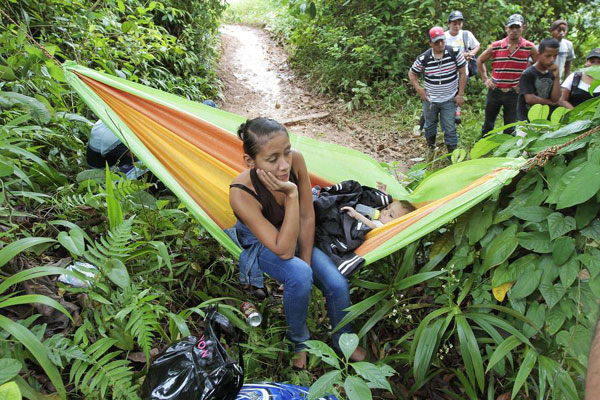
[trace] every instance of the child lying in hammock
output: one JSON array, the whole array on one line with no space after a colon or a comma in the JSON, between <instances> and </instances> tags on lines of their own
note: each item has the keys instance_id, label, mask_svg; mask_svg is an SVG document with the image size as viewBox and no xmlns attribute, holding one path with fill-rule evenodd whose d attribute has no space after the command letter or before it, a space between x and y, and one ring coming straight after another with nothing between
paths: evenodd
<instances>
[{"instance_id":1,"label":"child lying in hammock","mask_svg":"<svg viewBox=\"0 0 600 400\"><path fill-rule=\"evenodd\" d=\"M377 228L415 210L415 207L411 205L408 201L402 200L395 200L386 207L380 210L373 209L369 207L358 207L358 212L355 208L347 206L341 207L341 211L346 213L351 217L363 223L372 229ZM377 189L385 193L387 188L385 184L377 181ZM366 210L367 215L360 214L362 210Z\"/></svg>"}]
</instances>

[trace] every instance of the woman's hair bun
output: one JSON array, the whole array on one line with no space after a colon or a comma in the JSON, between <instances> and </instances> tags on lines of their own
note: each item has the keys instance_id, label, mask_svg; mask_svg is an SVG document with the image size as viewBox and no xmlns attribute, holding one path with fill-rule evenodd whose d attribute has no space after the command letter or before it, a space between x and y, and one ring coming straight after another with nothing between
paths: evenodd
<instances>
[{"instance_id":1,"label":"woman's hair bun","mask_svg":"<svg viewBox=\"0 0 600 400\"><path fill-rule=\"evenodd\" d=\"M247 131L248 126L249 124L249 120L247 120L239 126L237 132L238 137L242 140L244 140L244 136Z\"/></svg>"}]
</instances>

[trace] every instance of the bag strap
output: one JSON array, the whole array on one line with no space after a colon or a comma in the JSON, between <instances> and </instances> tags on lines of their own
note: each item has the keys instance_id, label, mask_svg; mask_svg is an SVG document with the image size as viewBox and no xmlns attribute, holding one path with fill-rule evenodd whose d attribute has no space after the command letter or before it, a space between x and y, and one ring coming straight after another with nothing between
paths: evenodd
<instances>
[{"instance_id":1,"label":"bag strap","mask_svg":"<svg viewBox=\"0 0 600 400\"><path fill-rule=\"evenodd\" d=\"M570 95L572 95L574 90L577 88L581 80L583 74L582 71L578 71L574 73L574 75L570 91Z\"/></svg>"},{"instance_id":2,"label":"bag strap","mask_svg":"<svg viewBox=\"0 0 600 400\"><path fill-rule=\"evenodd\" d=\"M467 46L468 40L468 32L470 31L464 30L463 31L463 44L466 52L467 51L471 50L469 49L471 48Z\"/></svg>"}]
</instances>

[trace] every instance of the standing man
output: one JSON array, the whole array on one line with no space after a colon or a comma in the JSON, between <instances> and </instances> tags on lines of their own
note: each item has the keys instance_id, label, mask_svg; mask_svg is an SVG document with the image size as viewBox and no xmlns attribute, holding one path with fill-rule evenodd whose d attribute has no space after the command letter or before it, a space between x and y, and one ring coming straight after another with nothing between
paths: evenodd
<instances>
[{"instance_id":1,"label":"standing man","mask_svg":"<svg viewBox=\"0 0 600 400\"><path fill-rule=\"evenodd\" d=\"M446 46L443 28L436 26L429 30L430 48L416 59L408 73L410 82L418 93L423 103L423 112L425 119L424 130L430 154L434 155L438 119L439 118L444 135L445 142L448 152L454 151L458 144L458 137L456 131L455 116L456 106L463 106L466 81L465 66L466 62L462 52L458 48L456 52L451 46ZM423 74L424 88L419 85L418 78L419 74Z\"/></svg>"},{"instance_id":2,"label":"standing man","mask_svg":"<svg viewBox=\"0 0 600 400\"><path fill-rule=\"evenodd\" d=\"M493 42L481 55L477 61L478 70L482 79L488 90L485 111L485 119L482 129L482 135L486 134L494 128L495 120L503 107L504 125L517 122L518 85L521 75L528 66L530 56L533 62L537 61L538 53L534 44L522 37L525 24L524 19L520 14L513 14L508 18L505 28L507 35L504 39ZM492 78L488 78L485 62L492 58ZM514 134L514 127L506 129L506 133Z\"/></svg>"},{"instance_id":3,"label":"standing man","mask_svg":"<svg viewBox=\"0 0 600 400\"><path fill-rule=\"evenodd\" d=\"M455 10L450 13L448 21L448 29L445 33L445 40L447 46L453 47L461 49L468 65L466 69L467 77L475 75L477 69L476 64L476 56L480 49L480 43L470 31L461 29L463 28L464 17L461 11L457 11ZM472 71L471 65L473 60L474 67L474 71Z\"/></svg>"},{"instance_id":4,"label":"standing man","mask_svg":"<svg viewBox=\"0 0 600 400\"><path fill-rule=\"evenodd\" d=\"M567 29L568 31L568 23L564 20L556 20L551 25L550 30L552 37L558 41L560 45L559 49L558 56L555 62L557 64L559 72L559 77L561 81L570 74L572 60L576 58L572 42L566 39Z\"/></svg>"}]
</instances>

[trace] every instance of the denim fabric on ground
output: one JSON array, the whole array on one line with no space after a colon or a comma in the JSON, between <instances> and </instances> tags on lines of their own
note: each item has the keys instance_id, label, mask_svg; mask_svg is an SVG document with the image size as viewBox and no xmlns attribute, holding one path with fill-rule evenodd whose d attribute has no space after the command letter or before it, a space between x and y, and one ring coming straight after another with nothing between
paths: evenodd
<instances>
[{"instance_id":1,"label":"denim fabric on ground","mask_svg":"<svg viewBox=\"0 0 600 400\"><path fill-rule=\"evenodd\" d=\"M263 274L258 263L258 256L264 246L252 233L245 225L238 221L232 228L225 229L225 233L243 250L240 256L239 264L240 272L240 282L244 285L250 284L255 287L260 288L264 288Z\"/></svg>"},{"instance_id":2,"label":"denim fabric on ground","mask_svg":"<svg viewBox=\"0 0 600 400\"><path fill-rule=\"evenodd\" d=\"M444 141L447 146L458 146L458 136L456 130L455 116L456 104L452 98L451 100L441 103L423 102L423 112L425 119L424 130L426 138L436 137L438 120L440 121L441 127L444 134Z\"/></svg>"}]
</instances>

